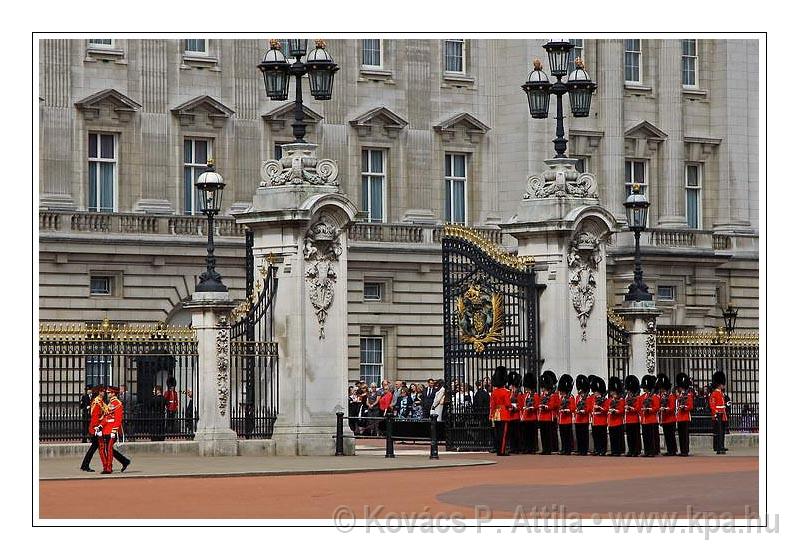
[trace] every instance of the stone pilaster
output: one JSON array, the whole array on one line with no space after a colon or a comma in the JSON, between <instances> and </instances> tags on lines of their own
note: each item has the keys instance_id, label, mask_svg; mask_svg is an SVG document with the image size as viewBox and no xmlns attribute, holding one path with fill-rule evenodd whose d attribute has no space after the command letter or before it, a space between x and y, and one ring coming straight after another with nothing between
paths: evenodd
<instances>
[{"instance_id":1,"label":"stone pilaster","mask_svg":"<svg viewBox=\"0 0 800 560\"><path fill-rule=\"evenodd\" d=\"M600 198L603 204L620 220L625 220L625 212L623 204L625 197L625 185L624 162L625 157L624 134L624 115L623 111L624 91L623 43L620 38L598 41L598 59L597 70L598 89L597 93L600 111L605 133L600 145L600 156L602 168Z\"/></svg>"},{"instance_id":2,"label":"stone pilaster","mask_svg":"<svg viewBox=\"0 0 800 560\"><path fill-rule=\"evenodd\" d=\"M684 171L685 159L683 124L682 82L681 76L682 66L682 51L681 42L673 39L659 40L659 72L658 76L659 88L658 102L659 122L667 137L662 144L661 149L662 153L661 166L662 177L658 194L658 226L678 228L687 226L685 212Z\"/></svg>"},{"instance_id":3,"label":"stone pilaster","mask_svg":"<svg viewBox=\"0 0 800 560\"><path fill-rule=\"evenodd\" d=\"M192 326L196 332L198 343L198 359L199 381L197 396L198 423L195 439L199 444L200 454L206 456L230 456L238 454L238 442L236 433L230 428L230 330L226 319L234 304L227 292L195 292L191 301L184 307L192 313Z\"/></svg>"},{"instance_id":4,"label":"stone pilaster","mask_svg":"<svg viewBox=\"0 0 800 560\"><path fill-rule=\"evenodd\" d=\"M656 321L661 312L653 302L628 302L623 306L615 309L615 312L624 318L630 336L629 373L634 375L641 379L644 375L657 375L656 334Z\"/></svg>"}]
</instances>

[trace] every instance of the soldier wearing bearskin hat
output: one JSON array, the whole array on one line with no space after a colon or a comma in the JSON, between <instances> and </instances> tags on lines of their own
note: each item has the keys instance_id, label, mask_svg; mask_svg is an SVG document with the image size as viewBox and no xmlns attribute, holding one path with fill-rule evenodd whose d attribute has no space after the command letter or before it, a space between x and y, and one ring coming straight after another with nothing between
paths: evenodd
<instances>
[{"instance_id":1,"label":"soldier wearing bearskin hat","mask_svg":"<svg viewBox=\"0 0 800 560\"><path fill-rule=\"evenodd\" d=\"M684 373L679 373L676 377L675 412L680 450L680 456L689 456L689 428L691 420L691 412L694 406L694 394L690 386L691 384L688 375Z\"/></svg>"},{"instance_id":2,"label":"soldier wearing bearskin hat","mask_svg":"<svg viewBox=\"0 0 800 560\"><path fill-rule=\"evenodd\" d=\"M563 374L558 382L558 394L559 398L558 419L561 446L559 454L564 455L570 455L574 449L573 440L573 417L576 407L575 399L571 394L574 383L572 376L568 374Z\"/></svg>"},{"instance_id":3,"label":"soldier wearing bearskin hat","mask_svg":"<svg viewBox=\"0 0 800 560\"><path fill-rule=\"evenodd\" d=\"M676 399L675 394L671 391L672 385L667 375L659 374L657 379L656 386L660 399L659 422L661 426L666 450L664 454L668 456L673 456L677 455L676 429L676 418L675 411Z\"/></svg>"},{"instance_id":4,"label":"soldier wearing bearskin hat","mask_svg":"<svg viewBox=\"0 0 800 560\"><path fill-rule=\"evenodd\" d=\"M541 439L541 454L546 455L550 455L557 446L553 444L553 439L555 423L554 421L558 406L558 395L553 392L556 382L555 374L551 371L547 370L540 375L539 382L540 386L538 416L538 421Z\"/></svg>"},{"instance_id":5,"label":"soldier wearing bearskin hat","mask_svg":"<svg viewBox=\"0 0 800 560\"><path fill-rule=\"evenodd\" d=\"M508 373L507 384L510 394L509 422L508 431L508 453L517 454L521 453L520 444L521 439L520 432L520 409L518 405L518 401L521 394L520 390L522 382L521 375L517 372L513 370Z\"/></svg>"},{"instance_id":6,"label":"soldier wearing bearskin hat","mask_svg":"<svg viewBox=\"0 0 800 560\"><path fill-rule=\"evenodd\" d=\"M489 418L494 424L494 438L497 455L501 456L508 455L507 445L508 441L508 423L510 416L511 401L510 398L510 392L506 387L506 379L507 375L506 368L501 365L496 367L491 379L493 389L490 395Z\"/></svg>"},{"instance_id":7,"label":"soldier wearing bearskin hat","mask_svg":"<svg viewBox=\"0 0 800 560\"><path fill-rule=\"evenodd\" d=\"M625 387L626 391L624 408L625 412L625 430L627 442L627 451L626 456L631 457L637 457L641 454L642 448L642 443L640 427L640 414L642 406L642 401L640 393L640 383L638 378L634 375L628 375L625 379Z\"/></svg>"},{"instance_id":8,"label":"soldier wearing bearskin hat","mask_svg":"<svg viewBox=\"0 0 800 560\"><path fill-rule=\"evenodd\" d=\"M521 453L532 454L538 452L537 438L538 424L539 396L535 390L536 386L536 377L532 372L528 372L524 375L522 383L524 391L519 394L518 401L518 409L520 412L520 429Z\"/></svg>"},{"instance_id":9,"label":"soldier wearing bearskin hat","mask_svg":"<svg viewBox=\"0 0 800 560\"><path fill-rule=\"evenodd\" d=\"M724 392L726 381L725 373L721 371L715 371L712 377L712 391L708 399L708 405L711 413L714 437L714 449L717 454L725 454L726 450L724 442L725 434L725 425L727 422L726 400Z\"/></svg>"},{"instance_id":10,"label":"soldier wearing bearskin hat","mask_svg":"<svg viewBox=\"0 0 800 560\"><path fill-rule=\"evenodd\" d=\"M611 456L620 456L625 453L624 429L625 405L625 396L623 393L623 382L619 377L613 376L609 378L608 415L607 421Z\"/></svg>"},{"instance_id":11,"label":"soldier wearing bearskin hat","mask_svg":"<svg viewBox=\"0 0 800 560\"><path fill-rule=\"evenodd\" d=\"M580 374L575 378L575 385L577 392L575 399L574 427L575 431L576 450L578 455L588 455L589 447L589 426L591 413L591 409L589 401L589 379L586 375Z\"/></svg>"},{"instance_id":12,"label":"soldier wearing bearskin hat","mask_svg":"<svg viewBox=\"0 0 800 560\"><path fill-rule=\"evenodd\" d=\"M606 397L606 385L604 380L598 376L590 375L589 378L590 389L592 393L587 400L587 408L590 412L591 418L591 426L593 445L594 450L593 454L597 456L604 456L607 452L607 426L610 400Z\"/></svg>"},{"instance_id":13,"label":"soldier wearing bearskin hat","mask_svg":"<svg viewBox=\"0 0 800 560\"><path fill-rule=\"evenodd\" d=\"M660 398L655 389L657 378L653 375L645 375L642 379L642 384L643 393L641 397L642 404L640 414L642 437L644 441L644 457L654 457L659 454L660 448L658 429L658 414L660 407Z\"/></svg>"}]
</instances>

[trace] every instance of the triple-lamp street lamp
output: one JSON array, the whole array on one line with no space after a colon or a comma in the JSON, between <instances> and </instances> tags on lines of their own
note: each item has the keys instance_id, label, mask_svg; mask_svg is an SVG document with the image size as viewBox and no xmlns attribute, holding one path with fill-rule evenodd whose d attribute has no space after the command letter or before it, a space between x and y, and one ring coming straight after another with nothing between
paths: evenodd
<instances>
[{"instance_id":1,"label":"triple-lamp street lamp","mask_svg":"<svg viewBox=\"0 0 800 560\"><path fill-rule=\"evenodd\" d=\"M632 186L631 193L624 203L627 215L628 227L635 235L635 254L634 281L629 286L628 292L625 296L625 301L639 302L644 301L652 301L652 296L643 280L643 275L641 263L640 242L640 234L647 227L647 223L650 204L645 195L641 194L641 186L637 183Z\"/></svg>"},{"instance_id":2,"label":"triple-lamp street lamp","mask_svg":"<svg viewBox=\"0 0 800 560\"><path fill-rule=\"evenodd\" d=\"M287 100L290 77L295 76L294 120L292 127L296 142L303 143L306 129L304 120L301 77L308 73L311 95L317 100L331 100L334 76L339 68L325 49L326 43L320 39L315 42L316 48L307 54L307 39L288 39L288 56L295 61L290 64L278 40L272 39L270 43L270 47L258 67L263 74L267 97L274 101ZM305 63L301 60L305 55Z\"/></svg>"},{"instance_id":3,"label":"triple-lamp street lamp","mask_svg":"<svg viewBox=\"0 0 800 560\"><path fill-rule=\"evenodd\" d=\"M207 228L208 234L206 264L206 271L200 275L200 281L196 288L196 292L228 292L227 288L222 282L222 277L215 269L216 260L214 254L214 216L220 212L222 191L225 185L224 179L215 169L213 161L209 159L207 169L198 178L195 185L199 191L202 212L207 216L208 220Z\"/></svg>"},{"instance_id":4,"label":"triple-lamp street lamp","mask_svg":"<svg viewBox=\"0 0 800 560\"><path fill-rule=\"evenodd\" d=\"M592 96L597 87L585 70L581 58L575 59L575 70L568 72L572 61L574 45L567 41L551 41L543 45L548 55L551 73L556 79L556 83L551 83L549 77L542 69L542 63L538 58L534 60L534 68L522 88L527 94L531 116L537 119L548 117L550 95L556 95L557 100L556 121L556 137L553 141L557 158L566 158L567 140L564 136L564 118L562 96L568 92L572 112L575 117L585 117L589 115ZM569 73L566 83L561 79Z\"/></svg>"}]
</instances>

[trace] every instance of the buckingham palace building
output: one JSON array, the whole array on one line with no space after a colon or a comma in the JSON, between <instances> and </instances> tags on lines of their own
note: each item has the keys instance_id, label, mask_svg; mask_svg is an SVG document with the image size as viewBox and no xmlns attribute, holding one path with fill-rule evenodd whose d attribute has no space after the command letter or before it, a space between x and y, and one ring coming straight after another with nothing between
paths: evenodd
<instances>
[{"instance_id":1,"label":"buckingham palace building","mask_svg":"<svg viewBox=\"0 0 800 560\"><path fill-rule=\"evenodd\" d=\"M267 39L43 39L39 41L39 319L41 323L84 324L109 319L113 324L190 324L185 305L205 268L206 220L200 211L193 182L211 157L226 180L216 238L217 268L235 299L245 297L245 229L232 216L247 209L260 182L260 162L281 157L281 146L292 141L292 101L269 101L258 65L269 45ZM348 289L349 378L421 380L441 377L443 354L441 241L445 223L464 224L513 252L515 239L497 227L514 216L530 175L540 172L553 153L553 119L532 119L523 89L535 58L546 60L545 39L372 39L332 38L326 47L339 66L331 101L315 102L306 89L304 111L308 141L319 145L318 155L338 161L340 187L360 209L360 220L349 228ZM641 236L644 277L660 310L659 328L685 331L710 330L722 325L722 308L730 305L738 310L737 329L757 330L759 314L759 44L757 39L570 38L597 87L588 118L566 118L567 153L597 178L599 201L624 223L624 200L636 182L651 202L649 227ZM633 277L634 247L630 232L613 234L606 252L608 306L620 304Z\"/></svg>"}]
</instances>

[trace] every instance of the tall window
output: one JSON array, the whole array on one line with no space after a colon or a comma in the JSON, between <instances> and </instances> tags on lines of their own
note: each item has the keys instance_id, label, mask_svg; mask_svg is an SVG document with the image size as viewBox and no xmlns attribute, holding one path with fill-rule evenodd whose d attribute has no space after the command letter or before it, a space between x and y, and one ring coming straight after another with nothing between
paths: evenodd
<instances>
[{"instance_id":1,"label":"tall window","mask_svg":"<svg viewBox=\"0 0 800 560\"><path fill-rule=\"evenodd\" d=\"M648 162L645 160L625 160L625 167L626 196L631 195L632 185L637 182L641 188L641 194L647 196L648 176Z\"/></svg>"},{"instance_id":2,"label":"tall window","mask_svg":"<svg viewBox=\"0 0 800 560\"><path fill-rule=\"evenodd\" d=\"M451 39L444 41L445 55L445 71L455 73L465 73L464 54L464 39Z\"/></svg>"},{"instance_id":3,"label":"tall window","mask_svg":"<svg viewBox=\"0 0 800 560\"><path fill-rule=\"evenodd\" d=\"M464 154L445 154L445 218L448 223L466 224L467 169L467 156Z\"/></svg>"},{"instance_id":4,"label":"tall window","mask_svg":"<svg viewBox=\"0 0 800 560\"><path fill-rule=\"evenodd\" d=\"M579 58L583 59L584 45L584 39L569 39L569 42L574 45L572 59L570 60L569 71L571 72L575 70L575 59Z\"/></svg>"},{"instance_id":5,"label":"tall window","mask_svg":"<svg viewBox=\"0 0 800 560\"><path fill-rule=\"evenodd\" d=\"M641 62L641 40L637 39L624 39L624 51L625 81L632 83L641 83L641 74L640 70Z\"/></svg>"},{"instance_id":6,"label":"tall window","mask_svg":"<svg viewBox=\"0 0 800 560\"><path fill-rule=\"evenodd\" d=\"M207 54L207 43L205 39L184 39L184 49L186 53L205 55Z\"/></svg>"},{"instance_id":7,"label":"tall window","mask_svg":"<svg viewBox=\"0 0 800 560\"><path fill-rule=\"evenodd\" d=\"M113 212L115 208L117 175L117 139L114 134L90 133L88 140L88 176L89 180L88 187L88 210L95 212Z\"/></svg>"},{"instance_id":8,"label":"tall window","mask_svg":"<svg viewBox=\"0 0 800 560\"><path fill-rule=\"evenodd\" d=\"M697 51L697 39L690 39L688 40L682 40L682 83L684 87L697 87L697 62L698 58Z\"/></svg>"},{"instance_id":9,"label":"tall window","mask_svg":"<svg viewBox=\"0 0 800 560\"><path fill-rule=\"evenodd\" d=\"M364 149L362 153L362 210L367 213L367 222L385 222L385 186L386 182L385 161L385 151L376 149Z\"/></svg>"},{"instance_id":10,"label":"tall window","mask_svg":"<svg viewBox=\"0 0 800 560\"><path fill-rule=\"evenodd\" d=\"M702 167L698 164L686 164L686 211L687 223L689 228L702 229Z\"/></svg>"},{"instance_id":11,"label":"tall window","mask_svg":"<svg viewBox=\"0 0 800 560\"><path fill-rule=\"evenodd\" d=\"M360 378L364 380L368 385L374 383L379 386L383 378L383 337L360 337Z\"/></svg>"},{"instance_id":12,"label":"tall window","mask_svg":"<svg viewBox=\"0 0 800 560\"><path fill-rule=\"evenodd\" d=\"M184 139L184 214L191 215L201 213L201 202L196 189L195 183L200 174L206 169L208 160L211 156L211 141L202 139Z\"/></svg>"},{"instance_id":13,"label":"tall window","mask_svg":"<svg viewBox=\"0 0 800 560\"><path fill-rule=\"evenodd\" d=\"M371 68L382 68L382 39L364 39L361 41L362 45L361 63L362 67Z\"/></svg>"}]
</instances>

